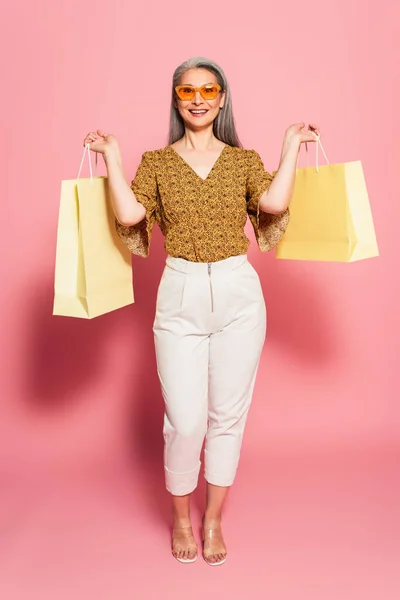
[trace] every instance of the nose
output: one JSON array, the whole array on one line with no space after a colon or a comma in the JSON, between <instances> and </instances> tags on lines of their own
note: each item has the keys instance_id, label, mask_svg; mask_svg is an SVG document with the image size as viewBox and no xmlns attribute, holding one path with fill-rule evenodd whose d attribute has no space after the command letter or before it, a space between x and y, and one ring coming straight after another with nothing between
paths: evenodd
<instances>
[{"instance_id":1,"label":"nose","mask_svg":"<svg viewBox=\"0 0 400 600\"><path fill-rule=\"evenodd\" d=\"M193 103L197 105L203 103L203 100L201 96L200 91L196 91L195 94L195 96L193 100Z\"/></svg>"}]
</instances>

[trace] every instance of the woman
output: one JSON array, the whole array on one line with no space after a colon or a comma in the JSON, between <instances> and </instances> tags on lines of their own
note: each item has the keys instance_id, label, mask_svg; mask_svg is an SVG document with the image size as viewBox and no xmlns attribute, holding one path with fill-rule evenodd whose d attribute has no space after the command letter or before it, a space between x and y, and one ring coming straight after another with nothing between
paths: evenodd
<instances>
[{"instance_id":1,"label":"woman","mask_svg":"<svg viewBox=\"0 0 400 600\"><path fill-rule=\"evenodd\" d=\"M148 256L153 225L157 221L165 237L167 260L158 291L154 331L157 366L165 405L164 432L165 445L164 458L166 486L172 496L173 511L172 554L180 562L193 562L197 557L197 546L190 522L190 495L197 485L202 444L205 438L204 460L207 489L206 507L203 518L203 558L212 566L224 564L227 552L221 529L222 508L237 469L243 433L266 331L265 304L258 276L246 257L249 241L243 232L248 214L260 249L267 252L276 245L286 229L289 217L288 208L293 189L300 143L317 141L319 133L317 127L301 123L289 127L285 134L279 168L273 177L265 169L257 151L243 149L235 130L229 86L222 68L205 58L192 58L178 67L173 76L169 145L161 149L144 153L135 177L130 186L125 180L117 138L100 130L88 134L84 141L93 151L102 153L106 164L117 232L133 253L144 257Z\"/></svg>"}]
</instances>

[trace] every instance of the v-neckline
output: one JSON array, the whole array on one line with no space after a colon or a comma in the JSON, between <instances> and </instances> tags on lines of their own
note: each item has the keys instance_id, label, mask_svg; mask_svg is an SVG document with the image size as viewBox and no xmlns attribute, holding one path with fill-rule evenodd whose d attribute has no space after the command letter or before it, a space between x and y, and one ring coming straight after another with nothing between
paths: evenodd
<instances>
[{"instance_id":1,"label":"v-neckline","mask_svg":"<svg viewBox=\"0 0 400 600\"><path fill-rule=\"evenodd\" d=\"M173 152L176 156L180 158L182 162L186 165L195 176L203 182L206 183L215 169L225 151L229 146L230 145L226 144L225 145L217 158L214 163L206 177L206 178L201 177L191 166L171 145L168 146Z\"/></svg>"}]
</instances>

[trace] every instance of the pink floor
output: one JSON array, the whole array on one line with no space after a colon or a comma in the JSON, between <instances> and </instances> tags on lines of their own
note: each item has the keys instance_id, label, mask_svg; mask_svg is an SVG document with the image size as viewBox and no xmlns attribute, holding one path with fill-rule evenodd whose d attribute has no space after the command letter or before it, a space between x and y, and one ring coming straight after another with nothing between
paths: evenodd
<instances>
[{"instance_id":1,"label":"pink floor","mask_svg":"<svg viewBox=\"0 0 400 600\"><path fill-rule=\"evenodd\" d=\"M180 565L169 553L168 497L164 491L160 464L148 464L146 470L108 472L80 467L55 474L5 475L1 478L0 535L0 599L5 600L121 600L163 598L189 598L193 600L208 598L292 600L398 600L400 596L400 504L399 453L392 449L353 449L340 452L299 452L287 456L273 455L254 461L248 454L244 457L226 509L224 525L229 557L224 567L211 568L201 559L190 565ZM193 506L194 523L198 531L205 485L201 482Z\"/></svg>"}]
</instances>

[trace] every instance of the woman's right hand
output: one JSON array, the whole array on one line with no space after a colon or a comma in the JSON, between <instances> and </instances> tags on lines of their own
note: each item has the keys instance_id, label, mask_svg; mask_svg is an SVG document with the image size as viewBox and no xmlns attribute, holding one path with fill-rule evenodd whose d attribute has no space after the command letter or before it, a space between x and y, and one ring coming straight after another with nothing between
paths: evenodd
<instances>
[{"instance_id":1,"label":"woman's right hand","mask_svg":"<svg viewBox=\"0 0 400 600\"><path fill-rule=\"evenodd\" d=\"M92 132L88 133L84 140L83 145L90 144L90 150L100 153L104 155L108 153L111 150L119 151L119 148L117 138L112 134L108 134L98 128L97 132Z\"/></svg>"}]
</instances>

